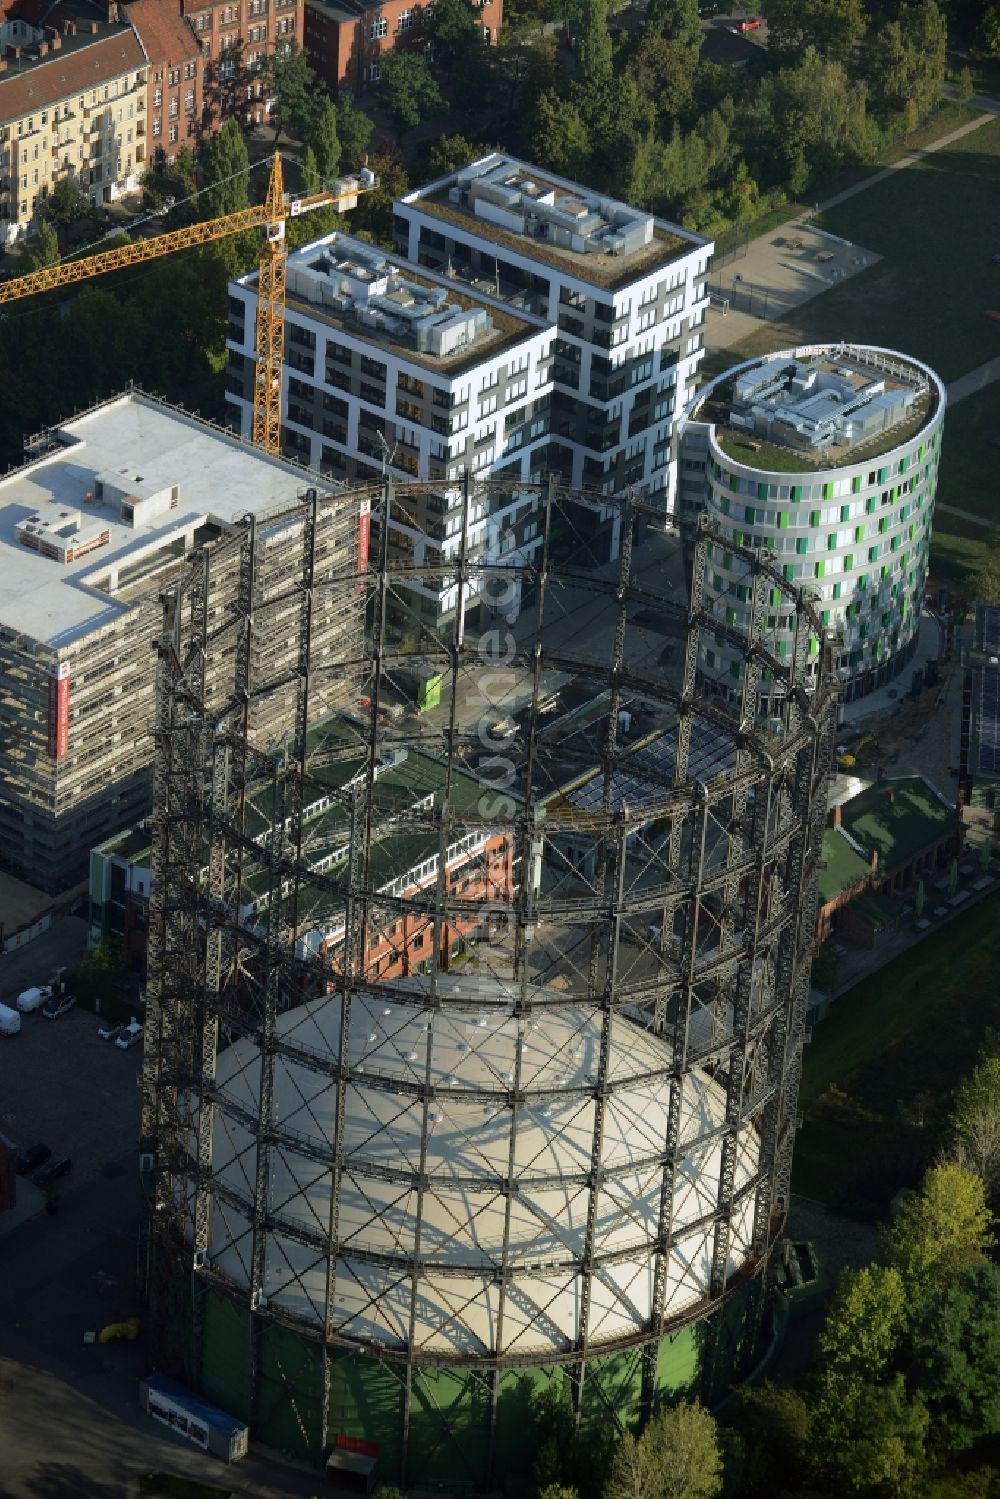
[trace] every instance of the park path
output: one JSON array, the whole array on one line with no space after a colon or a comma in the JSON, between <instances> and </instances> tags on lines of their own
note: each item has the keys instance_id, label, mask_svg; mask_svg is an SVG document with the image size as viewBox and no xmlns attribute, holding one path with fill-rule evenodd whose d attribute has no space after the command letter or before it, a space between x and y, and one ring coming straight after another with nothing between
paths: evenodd
<instances>
[{"instance_id":1,"label":"park path","mask_svg":"<svg viewBox=\"0 0 1000 1499\"><path fill-rule=\"evenodd\" d=\"M948 405L953 405L1000 379L1000 356L996 356L950 383L947 388Z\"/></svg>"},{"instance_id":2,"label":"park path","mask_svg":"<svg viewBox=\"0 0 1000 1499\"><path fill-rule=\"evenodd\" d=\"M993 528L995 522L967 510L940 502L936 502L936 510L955 516L973 524L989 529Z\"/></svg>"},{"instance_id":3,"label":"park path","mask_svg":"<svg viewBox=\"0 0 1000 1499\"><path fill-rule=\"evenodd\" d=\"M831 208L888 179L893 174L944 148L983 126L1000 113L1000 101L981 95L976 95L969 101L971 106L982 111L977 117L924 147L915 148L881 170L821 202L817 205L819 213Z\"/></svg>"}]
</instances>

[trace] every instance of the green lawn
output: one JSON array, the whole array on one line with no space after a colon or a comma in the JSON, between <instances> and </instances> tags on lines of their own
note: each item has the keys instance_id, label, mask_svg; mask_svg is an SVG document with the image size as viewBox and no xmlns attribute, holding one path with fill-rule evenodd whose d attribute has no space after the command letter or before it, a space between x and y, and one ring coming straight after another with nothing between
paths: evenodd
<instances>
[{"instance_id":1,"label":"green lawn","mask_svg":"<svg viewBox=\"0 0 1000 1499\"><path fill-rule=\"evenodd\" d=\"M822 227L882 256L881 261L790 311L784 321L766 324L729 353L732 361L796 343L843 339L887 345L925 360L948 382L1000 353L1000 324L983 316L986 309L1000 309L1000 265L993 265L991 255L1000 250L1000 200L995 189L1000 172L1000 117L945 148L900 171L821 216Z\"/></svg>"},{"instance_id":2,"label":"green lawn","mask_svg":"<svg viewBox=\"0 0 1000 1499\"><path fill-rule=\"evenodd\" d=\"M913 1183L936 1153L955 1084L974 1064L987 1027L1000 1027L1000 987L995 980L1000 961L1000 895L964 914L835 1001L806 1052L800 1102L806 1120L796 1143L792 1188L859 1216L882 1217L896 1188Z\"/></svg>"},{"instance_id":3,"label":"green lawn","mask_svg":"<svg viewBox=\"0 0 1000 1499\"><path fill-rule=\"evenodd\" d=\"M981 516L1000 526L1000 449L992 446L993 439L1000 441L1000 383L995 383L949 407L946 419L938 487L938 500Z\"/></svg>"}]
</instances>

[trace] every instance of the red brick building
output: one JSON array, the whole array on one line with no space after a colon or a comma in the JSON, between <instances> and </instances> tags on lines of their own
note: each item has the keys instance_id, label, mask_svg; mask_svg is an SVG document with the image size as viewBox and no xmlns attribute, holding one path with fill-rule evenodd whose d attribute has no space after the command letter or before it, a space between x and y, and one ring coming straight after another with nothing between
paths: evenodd
<instances>
[{"instance_id":1,"label":"red brick building","mask_svg":"<svg viewBox=\"0 0 1000 1499\"><path fill-rule=\"evenodd\" d=\"M152 160L160 150L171 159L182 144L196 150L202 127L204 62L201 47L192 28L182 16L178 6L158 0L132 0L127 12L128 18L149 60L146 120L147 156Z\"/></svg>"},{"instance_id":2,"label":"red brick building","mask_svg":"<svg viewBox=\"0 0 1000 1499\"><path fill-rule=\"evenodd\" d=\"M303 0L179 0L181 11L201 45L204 65L203 97L208 126L234 115L242 124L265 123L269 108L260 84L253 76L257 63L280 46L293 42L303 46Z\"/></svg>"},{"instance_id":3,"label":"red brick building","mask_svg":"<svg viewBox=\"0 0 1000 1499\"><path fill-rule=\"evenodd\" d=\"M414 49L427 48L426 15L432 6L420 0L316 0L305 0L304 38L309 63L334 94L343 88L356 95L377 86L381 78L381 59L384 53L398 46ZM495 44L503 15L503 0L475 0L487 42Z\"/></svg>"}]
</instances>

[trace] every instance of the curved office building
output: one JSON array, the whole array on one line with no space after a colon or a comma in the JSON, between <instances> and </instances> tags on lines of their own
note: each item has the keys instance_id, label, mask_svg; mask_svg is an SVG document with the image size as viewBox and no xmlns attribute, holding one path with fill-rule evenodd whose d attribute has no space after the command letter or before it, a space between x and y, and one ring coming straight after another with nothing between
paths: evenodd
<instances>
[{"instance_id":1,"label":"curved office building","mask_svg":"<svg viewBox=\"0 0 1000 1499\"><path fill-rule=\"evenodd\" d=\"M916 646L926 576L946 395L941 379L925 365L898 353L870 346L826 344L781 351L738 365L707 384L687 409L680 428L678 506L682 517L702 513L720 539L712 546L706 602L729 627L747 619L752 592L745 562L726 543L771 552L787 580L811 590L823 624L840 636L837 663L847 702L863 696L899 673ZM702 647L698 666L705 686L735 700L743 668L740 656L721 634ZM773 589L760 603L777 657L787 657L792 648L791 619L784 617ZM761 709L768 712L768 686L765 672Z\"/></svg>"}]
</instances>

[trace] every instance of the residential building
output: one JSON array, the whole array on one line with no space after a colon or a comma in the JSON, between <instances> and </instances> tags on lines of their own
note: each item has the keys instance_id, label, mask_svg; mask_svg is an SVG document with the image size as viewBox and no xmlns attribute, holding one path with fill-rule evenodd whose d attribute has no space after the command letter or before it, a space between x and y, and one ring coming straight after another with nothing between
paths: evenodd
<instances>
[{"instance_id":1,"label":"residential building","mask_svg":"<svg viewBox=\"0 0 1000 1499\"><path fill-rule=\"evenodd\" d=\"M319 649L343 650L346 661L359 656L362 619L352 569L358 556L359 518L300 468L252 448L232 435L147 397L129 394L98 406L40 439L32 459L0 482L0 860L35 885L55 891L85 876L90 847L149 813L156 653L152 647L164 628L163 596L184 574L194 552L205 556L206 617L240 592L240 560L249 514L260 516L255 543L258 575L273 601L252 645L254 669L288 669L290 685L300 650L299 586L303 573L304 503L316 505L314 531L323 561L313 576L311 630ZM253 733L267 744L290 712L286 692L250 704ZM343 670L329 675L312 693L310 717L320 717L351 690ZM223 687L206 682L206 699L213 703Z\"/></svg>"},{"instance_id":2,"label":"residential building","mask_svg":"<svg viewBox=\"0 0 1000 1499\"><path fill-rule=\"evenodd\" d=\"M703 327L708 303L707 270L713 244L702 237L502 153L494 153L406 195L395 204L396 241L412 263L437 270L504 300L513 309L545 319L553 334L552 417L546 464L573 485L607 496L630 487L662 498L665 511L673 508L671 448L675 420L693 394L703 353ZM608 555L617 554L618 538L609 512L596 503L591 514L595 532L605 533Z\"/></svg>"},{"instance_id":3,"label":"residential building","mask_svg":"<svg viewBox=\"0 0 1000 1499\"><path fill-rule=\"evenodd\" d=\"M262 84L254 75L259 63L276 49L292 43L302 46L304 38L304 0L180 0L180 12L190 23L202 47L204 64L203 93L204 108L213 124L232 116L244 124L266 123L273 102L265 97Z\"/></svg>"},{"instance_id":4,"label":"residential building","mask_svg":"<svg viewBox=\"0 0 1000 1499\"><path fill-rule=\"evenodd\" d=\"M201 46L190 23L181 14L179 5L164 4L162 0L132 0L125 15L138 37L148 60L148 95L144 129L148 142L147 149L150 160L160 153L169 159L173 157L182 144L196 150L203 124L203 77L205 65Z\"/></svg>"},{"instance_id":5,"label":"residential building","mask_svg":"<svg viewBox=\"0 0 1000 1499\"><path fill-rule=\"evenodd\" d=\"M130 27L115 23L66 19L59 26L36 24L17 18L0 20L0 240L7 245L37 230L45 201L61 177L68 177L78 183L94 205L110 202L136 188L148 156L145 129L148 65L140 41Z\"/></svg>"},{"instance_id":6,"label":"residential building","mask_svg":"<svg viewBox=\"0 0 1000 1499\"><path fill-rule=\"evenodd\" d=\"M434 55L426 24L434 2L416 3L412 0L305 0L304 36L310 64L334 94L344 88L358 95L381 82L383 55L396 48L417 49L430 56ZM474 0L486 42L495 43L503 20L503 0Z\"/></svg>"},{"instance_id":7,"label":"residential building","mask_svg":"<svg viewBox=\"0 0 1000 1499\"><path fill-rule=\"evenodd\" d=\"M881 779L831 810L828 827L824 830L816 936L819 943L836 933L862 945L876 946L880 936L896 928L900 917L900 907L893 899L909 889L912 895L919 880L947 882L947 868L962 848L962 828L959 813L921 776ZM940 899L927 890L928 907Z\"/></svg>"},{"instance_id":8,"label":"residential building","mask_svg":"<svg viewBox=\"0 0 1000 1499\"><path fill-rule=\"evenodd\" d=\"M376 479L383 473L442 482L438 491L411 492L389 519L390 555L411 557L420 565L441 557L440 588L418 579L404 582L409 608L399 610L395 622L406 633L408 612L433 625L453 618L458 589L450 569L461 547L485 560L527 561L541 545L537 492L523 487L545 473L549 438L553 329L543 320L438 274L417 269L400 258L336 231L290 254L287 265L283 440L285 453L336 480ZM252 426L257 271L231 284L227 397L234 410L234 423L246 437ZM510 489L471 496L468 518L463 520L463 474L485 477L499 470L510 477ZM470 583L466 609L477 609L480 583Z\"/></svg>"},{"instance_id":9,"label":"residential building","mask_svg":"<svg viewBox=\"0 0 1000 1499\"><path fill-rule=\"evenodd\" d=\"M707 689L733 701L739 694L744 661L724 629L747 618L753 582L744 563L727 550L727 541L769 552L789 580L799 582L815 596L822 623L837 637L837 661L847 702L861 697L896 676L915 649L924 595L946 394L935 372L905 355L865 345L827 344L778 352L739 365L708 383L685 411L680 434L679 494L681 513L693 518L703 512L719 538L710 545L710 597L721 628L713 643L703 646L698 666ZM794 648L789 618L779 612L766 615L774 654L786 658ZM814 672L820 644L814 638L806 674ZM766 669L760 708L766 714L769 705ZM778 602L770 594L764 611Z\"/></svg>"},{"instance_id":10,"label":"residential building","mask_svg":"<svg viewBox=\"0 0 1000 1499\"><path fill-rule=\"evenodd\" d=\"M88 944L93 947L110 940L120 943L127 967L135 971L145 972L149 899L152 882L152 839L148 824L144 822L115 834L90 851L89 868L89 925Z\"/></svg>"}]
</instances>

